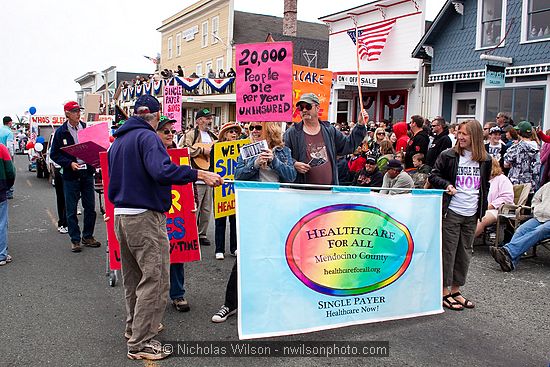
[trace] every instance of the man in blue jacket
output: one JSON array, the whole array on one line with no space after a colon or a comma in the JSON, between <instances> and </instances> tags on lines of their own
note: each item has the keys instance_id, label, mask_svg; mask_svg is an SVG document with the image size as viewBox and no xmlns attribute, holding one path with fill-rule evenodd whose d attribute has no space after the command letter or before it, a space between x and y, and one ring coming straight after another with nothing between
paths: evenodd
<instances>
[{"instance_id":1,"label":"man in blue jacket","mask_svg":"<svg viewBox=\"0 0 550 367\"><path fill-rule=\"evenodd\" d=\"M360 118L358 123L347 137L327 121L321 121L319 118L320 100L314 93L307 93L302 95L296 106L300 112L302 121L289 128L284 135L285 145L290 149L295 162L294 166L298 172L296 182L298 183L332 185L339 185L336 157L352 153L362 142L367 132L364 119L368 122L368 114L365 119Z\"/></svg>"},{"instance_id":2,"label":"man in blue jacket","mask_svg":"<svg viewBox=\"0 0 550 367\"><path fill-rule=\"evenodd\" d=\"M144 95L137 100L134 107L135 115L126 121L114 134L116 138L108 153L110 181L108 195L115 208L115 230L121 251L121 261L127 313L125 335L128 339L128 358L156 360L165 358L169 355L154 338L162 328L160 323L163 317L169 293L169 257L170 247L167 233L165 212L171 208L171 184L184 184L201 180L210 186L218 186L224 181L220 176L212 172L192 169L188 166L178 166L172 163L168 154L156 131L160 118L160 104L154 96Z\"/></svg>"},{"instance_id":3,"label":"man in blue jacket","mask_svg":"<svg viewBox=\"0 0 550 367\"><path fill-rule=\"evenodd\" d=\"M85 164L85 162L65 152L60 148L78 144L78 130L86 128L86 124L80 121L80 114L81 108L77 102L71 101L64 105L65 115L67 119L62 126L56 130L53 138L50 155L52 160L62 167L61 171L63 183L68 231L71 241L71 252L81 252L80 243L89 247L98 247L102 244L93 237L96 219L95 204L94 181L95 168ZM83 229L81 234L77 216L77 207L79 198L81 198L84 210Z\"/></svg>"}]
</instances>

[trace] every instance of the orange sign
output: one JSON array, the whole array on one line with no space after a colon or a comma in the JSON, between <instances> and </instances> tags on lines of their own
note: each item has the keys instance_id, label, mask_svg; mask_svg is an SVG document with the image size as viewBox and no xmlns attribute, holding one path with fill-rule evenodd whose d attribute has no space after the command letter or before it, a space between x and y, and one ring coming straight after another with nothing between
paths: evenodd
<instances>
[{"instance_id":1,"label":"orange sign","mask_svg":"<svg viewBox=\"0 0 550 367\"><path fill-rule=\"evenodd\" d=\"M293 65L293 122L300 122L301 120L300 114L295 105L303 93L314 93L319 97L320 103L320 109L319 118L322 120L327 120L332 82L332 72L327 70L308 67L297 65Z\"/></svg>"}]
</instances>

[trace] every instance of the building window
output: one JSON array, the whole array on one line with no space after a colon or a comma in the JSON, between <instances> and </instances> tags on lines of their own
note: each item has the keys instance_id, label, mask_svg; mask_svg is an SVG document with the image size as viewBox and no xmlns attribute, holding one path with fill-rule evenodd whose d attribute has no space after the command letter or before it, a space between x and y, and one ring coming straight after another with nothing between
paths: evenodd
<instances>
[{"instance_id":1,"label":"building window","mask_svg":"<svg viewBox=\"0 0 550 367\"><path fill-rule=\"evenodd\" d=\"M509 113L515 122L519 122L524 120L530 122L535 126L542 125L542 121L544 113L545 95L545 87L518 87L515 88L488 89L486 93L485 112L485 121L493 120L499 112L504 112Z\"/></svg>"},{"instance_id":2,"label":"building window","mask_svg":"<svg viewBox=\"0 0 550 367\"><path fill-rule=\"evenodd\" d=\"M219 18L220 17L216 16L212 18L212 38L211 42L212 44L216 44L218 42L219 34Z\"/></svg>"},{"instance_id":3,"label":"building window","mask_svg":"<svg viewBox=\"0 0 550 367\"><path fill-rule=\"evenodd\" d=\"M528 0L527 21L528 27L527 40L533 40L546 39L550 38L550 0Z\"/></svg>"},{"instance_id":4,"label":"building window","mask_svg":"<svg viewBox=\"0 0 550 367\"><path fill-rule=\"evenodd\" d=\"M349 101L347 100L339 100L337 103L337 113L336 122L339 123L347 123L348 121L349 105Z\"/></svg>"},{"instance_id":5,"label":"building window","mask_svg":"<svg viewBox=\"0 0 550 367\"><path fill-rule=\"evenodd\" d=\"M181 33L177 33L176 36L176 56L181 56Z\"/></svg>"},{"instance_id":6,"label":"building window","mask_svg":"<svg viewBox=\"0 0 550 367\"><path fill-rule=\"evenodd\" d=\"M380 95L381 110L382 114L382 119L392 123L402 121L406 121L407 111L407 103L408 93L405 89L404 91L395 91L381 92Z\"/></svg>"},{"instance_id":7,"label":"building window","mask_svg":"<svg viewBox=\"0 0 550 367\"><path fill-rule=\"evenodd\" d=\"M478 40L479 38L478 47L489 47L499 45L502 39L504 30L505 18L506 0L478 0Z\"/></svg>"},{"instance_id":8,"label":"building window","mask_svg":"<svg viewBox=\"0 0 550 367\"><path fill-rule=\"evenodd\" d=\"M198 63L197 65L196 63L196 73L200 78L203 74L202 63Z\"/></svg>"},{"instance_id":9,"label":"building window","mask_svg":"<svg viewBox=\"0 0 550 367\"><path fill-rule=\"evenodd\" d=\"M212 61L207 61L205 64L205 75L206 73L208 77L208 74L212 68Z\"/></svg>"},{"instance_id":10,"label":"building window","mask_svg":"<svg viewBox=\"0 0 550 367\"><path fill-rule=\"evenodd\" d=\"M222 68L223 70L223 61L224 61L223 57L219 57L221 58L217 58L216 63L216 71L219 75L219 72Z\"/></svg>"},{"instance_id":11,"label":"building window","mask_svg":"<svg viewBox=\"0 0 550 367\"><path fill-rule=\"evenodd\" d=\"M218 129L221 125L222 117L222 108L220 107L214 107L214 126L218 127Z\"/></svg>"},{"instance_id":12,"label":"building window","mask_svg":"<svg viewBox=\"0 0 550 367\"><path fill-rule=\"evenodd\" d=\"M204 47L208 46L208 36L209 38L208 31L208 21L202 23L202 36L201 34L202 40L202 47Z\"/></svg>"},{"instance_id":13,"label":"building window","mask_svg":"<svg viewBox=\"0 0 550 367\"><path fill-rule=\"evenodd\" d=\"M168 44L167 48L168 54L168 59L172 59L173 53L173 39L174 38L170 37L168 39Z\"/></svg>"}]
</instances>

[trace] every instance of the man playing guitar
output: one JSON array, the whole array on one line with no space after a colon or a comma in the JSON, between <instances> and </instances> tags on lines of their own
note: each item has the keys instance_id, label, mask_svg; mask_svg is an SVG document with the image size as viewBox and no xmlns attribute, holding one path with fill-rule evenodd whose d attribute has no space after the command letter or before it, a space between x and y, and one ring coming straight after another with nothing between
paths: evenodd
<instances>
[{"instance_id":1,"label":"man playing guitar","mask_svg":"<svg viewBox=\"0 0 550 367\"><path fill-rule=\"evenodd\" d=\"M209 166L210 152L212 145L217 139L216 135L209 130L213 121L213 115L209 109L205 108L198 111L195 118L195 128L187 132L182 138L179 143L179 147L188 147L190 152L192 166L197 169L208 170ZM211 244L207 237L207 231L211 217L213 195L213 189L201 181L196 181L197 195L197 221L200 245L207 246Z\"/></svg>"}]
</instances>

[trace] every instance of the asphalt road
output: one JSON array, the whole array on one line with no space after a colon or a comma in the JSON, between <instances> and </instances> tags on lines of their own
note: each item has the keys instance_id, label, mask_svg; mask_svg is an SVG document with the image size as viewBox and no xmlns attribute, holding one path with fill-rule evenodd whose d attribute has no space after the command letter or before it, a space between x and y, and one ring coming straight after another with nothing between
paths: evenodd
<instances>
[{"instance_id":1,"label":"asphalt road","mask_svg":"<svg viewBox=\"0 0 550 367\"><path fill-rule=\"evenodd\" d=\"M293 336L269 339L276 341L390 341L390 356L382 358L192 358L174 357L155 363L127 360L124 336L124 307L122 286L109 287L105 273L105 227L99 216L96 226L96 236L104 245L99 249L84 248L80 254L71 253L69 236L57 233L54 189L48 182L27 171L27 156L16 156L17 176L15 199L10 200L9 246L14 262L0 269L0 366L33 366L44 365L67 366L178 366L182 365L213 366L243 365L248 366L345 366L354 365L391 366L548 366L550 361L550 329L548 299L550 280L550 253L541 249L538 258L522 261L517 271L503 274L483 246L476 248L464 294L476 302L476 309L459 312L449 311L438 315L349 327ZM162 340L209 341L237 341L237 318L233 317L223 324L214 324L209 320L223 302L225 286L233 263L232 257L222 261L214 259L214 248L204 248L202 262L186 265L186 287L191 309L190 313L179 313L169 306L164 321L166 328L158 337ZM410 298L415 298L415 289L410 289Z\"/></svg>"}]
</instances>

